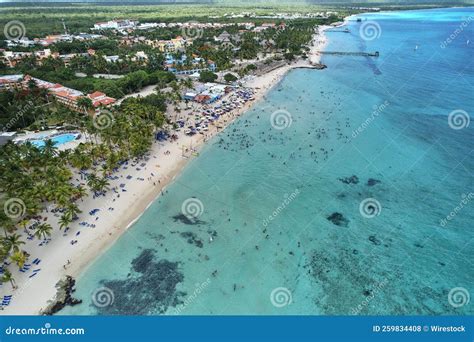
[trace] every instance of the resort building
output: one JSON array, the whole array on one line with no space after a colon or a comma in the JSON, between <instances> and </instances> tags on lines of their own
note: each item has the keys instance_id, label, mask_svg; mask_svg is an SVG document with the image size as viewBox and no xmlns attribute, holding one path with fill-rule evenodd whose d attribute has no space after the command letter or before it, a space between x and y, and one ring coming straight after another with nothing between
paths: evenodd
<instances>
[{"instance_id":1,"label":"resort building","mask_svg":"<svg viewBox=\"0 0 474 342\"><path fill-rule=\"evenodd\" d=\"M17 132L3 132L1 133L0 134L0 146L4 145L5 144L14 139Z\"/></svg>"},{"instance_id":2,"label":"resort building","mask_svg":"<svg viewBox=\"0 0 474 342\"><path fill-rule=\"evenodd\" d=\"M145 44L152 45L147 43L146 42L146 37L142 36L125 36L127 37L122 37L120 40L120 44L123 45L128 46L132 46L136 44Z\"/></svg>"},{"instance_id":3,"label":"resort building","mask_svg":"<svg viewBox=\"0 0 474 342\"><path fill-rule=\"evenodd\" d=\"M144 43L155 48L157 48L162 52L173 53L179 51L184 51L186 47L192 45L192 40L186 39L180 36L177 36L176 38L169 40L145 40Z\"/></svg>"},{"instance_id":4,"label":"resort building","mask_svg":"<svg viewBox=\"0 0 474 342\"><path fill-rule=\"evenodd\" d=\"M23 75L12 75L0 76L0 91L4 91L14 89L28 89L29 83L30 81L34 81L37 87L47 89L50 94L60 103L75 110L81 111L82 110L78 105L78 99L85 97L85 96L91 100L94 108L106 107L116 102L114 98L109 97L105 94L97 91L93 93L86 95L83 92L57 84L35 78L28 75Z\"/></svg>"},{"instance_id":5,"label":"resort building","mask_svg":"<svg viewBox=\"0 0 474 342\"><path fill-rule=\"evenodd\" d=\"M93 30L102 30L113 29L120 30L131 29L135 28L138 23L138 21L126 19L124 20L115 20L104 22L99 22L95 24L94 23L94 28L91 29Z\"/></svg>"},{"instance_id":6,"label":"resort building","mask_svg":"<svg viewBox=\"0 0 474 342\"><path fill-rule=\"evenodd\" d=\"M165 61L164 66L166 70L171 72L177 75L190 75L204 71L210 71L214 72L216 70L216 66L215 62L210 60L206 61L202 58L198 57L194 57L191 61L188 62L187 56L183 54L179 59L174 58L171 54L167 53L165 57Z\"/></svg>"},{"instance_id":7,"label":"resort building","mask_svg":"<svg viewBox=\"0 0 474 342\"><path fill-rule=\"evenodd\" d=\"M141 30L146 30L155 28L160 27L166 27L166 24L164 23L142 23L136 27L136 29Z\"/></svg>"},{"instance_id":8,"label":"resort building","mask_svg":"<svg viewBox=\"0 0 474 342\"><path fill-rule=\"evenodd\" d=\"M120 57L117 55L112 55L110 56L103 56L103 57L106 61L108 63L113 63L121 61Z\"/></svg>"},{"instance_id":9,"label":"resort building","mask_svg":"<svg viewBox=\"0 0 474 342\"><path fill-rule=\"evenodd\" d=\"M148 61L148 55L143 51L137 51L134 56L131 57L131 61L134 62L141 62L142 64L146 64Z\"/></svg>"},{"instance_id":10,"label":"resort building","mask_svg":"<svg viewBox=\"0 0 474 342\"><path fill-rule=\"evenodd\" d=\"M92 100L93 105L95 108L102 107L106 107L116 102L117 101L113 98L106 96L106 94L98 91L95 92L87 95L88 98Z\"/></svg>"},{"instance_id":11,"label":"resort building","mask_svg":"<svg viewBox=\"0 0 474 342\"><path fill-rule=\"evenodd\" d=\"M88 40L92 40L105 38L104 37L103 35L95 34L81 33L77 35L74 35L74 39L81 41Z\"/></svg>"},{"instance_id":12,"label":"resort building","mask_svg":"<svg viewBox=\"0 0 474 342\"><path fill-rule=\"evenodd\" d=\"M3 59L4 64L11 68L15 67L19 61L20 62L23 59L31 56L34 54L31 52L20 52L8 51L4 51L2 61Z\"/></svg>"},{"instance_id":13,"label":"resort building","mask_svg":"<svg viewBox=\"0 0 474 342\"><path fill-rule=\"evenodd\" d=\"M35 39L35 40L39 45L46 46L59 42L72 42L74 37L68 34L64 34L62 35L49 35L44 38L40 39Z\"/></svg>"},{"instance_id":14,"label":"resort building","mask_svg":"<svg viewBox=\"0 0 474 342\"><path fill-rule=\"evenodd\" d=\"M61 55L59 57L64 63L67 67L68 66L72 59L76 57L88 57L92 56L95 52L95 50L91 49L89 49L87 53L73 53Z\"/></svg>"},{"instance_id":15,"label":"resort building","mask_svg":"<svg viewBox=\"0 0 474 342\"><path fill-rule=\"evenodd\" d=\"M6 43L8 47L14 47L18 46L25 47L31 47L35 45L36 45L36 41L32 40L30 40L26 37L24 37L18 40L5 40Z\"/></svg>"},{"instance_id":16,"label":"resort building","mask_svg":"<svg viewBox=\"0 0 474 342\"><path fill-rule=\"evenodd\" d=\"M6 65L11 68L15 67L22 59L29 57L34 56L38 64L42 64L42 61L50 57L53 58L59 58L65 63L66 67L72 59L79 56L85 57L89 57L95 54L95 50L89 48L86 53L73 53L60 55L58 52L51 52L51 49L46 49L33 52L21 52L0 50L1 55L0 58L4 63Z\"/></svg>"},{"instance_id":17,"label":"resort building","mask_svg":"<svg viewBox=\"0 0 474 342\"><path fill-rule=\"evenodd\" d=\"M195 91L186 92L183 97L184 100L193 101L200 103L209 104L214 102L223 97L227 92L231 91L231 87L225 85L214 83L206 83L196 87Z\"/></svg>"},{"instance_id":18,"label":"resort building","mask_svg":"<svg viewBox=\"0 0 474 342\"><path fill-rule=\"evenodd\" d=\"M23 79L23 75L21 74L17 74L19 75L10 75L0 76L0 91L7 91L17 89L23 89L23 85L22 83Z\"/></svg>"},{"instance_id":19,"label":"resort building","mask_svg":"<svg viewBox=\"0 0 474 342\"><path fill-rule=\"evenodd\" d=\"M226 30L219 35L220 36L214 37L214 41L219 42L229 42L231 36Z\"/></svg>"},{"instance_id":20,"label":"resort building","mask_svg":"<svg viewBox=\"0 0 474 342\"><path fill-rule=\"evenodd\" d=\"M65 87L60 84L54 84L52 87L46 86L49 92L55 97L57 101L68 107L72 108L76 110L80 110L77 104L79 99L85 95L81 92L67 87Z\"/></svg>"}]
</instances>

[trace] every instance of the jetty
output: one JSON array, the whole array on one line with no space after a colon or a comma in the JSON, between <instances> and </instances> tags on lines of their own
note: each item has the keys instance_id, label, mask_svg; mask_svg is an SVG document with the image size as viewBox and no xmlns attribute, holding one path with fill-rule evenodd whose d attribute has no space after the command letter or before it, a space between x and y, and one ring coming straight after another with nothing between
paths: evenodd
<instances>
[{"instance_id":1,"label":"jetty","mask_svg":"<svg viewBox=\"0 0 474 342\"><path fill-rule=\"evenodd\" d=\"M350 30L347 28L343 29L339 29L335 28L333 29L329 29L324 32L334 33L332 32L338 33L336 32L346 33L350 33Z\"/></svg>"},{"instance_id":2,"label":"jetty","mask_svg":"<svg viewBox=\"0 0 474 342\"><path fill-rule=\"evenodd\" d=\"M302 66L298 68L316 69L321 70L326 68L328 67L324 64L320 63L314 63L310 62L310 65Z\"/></svg>"},{"instance_id":3,"label":"jetty","mask_svg":"<svg viewBox=\"0 0 474 342\"><path fill-rule=\"evenodd\" d=\"M372 52L349 52L329 51L319 51L320 54L332 55L351 56L355 56L374 57L379 57L379 53L378 51Z\"/></svg>"}]
</instances>

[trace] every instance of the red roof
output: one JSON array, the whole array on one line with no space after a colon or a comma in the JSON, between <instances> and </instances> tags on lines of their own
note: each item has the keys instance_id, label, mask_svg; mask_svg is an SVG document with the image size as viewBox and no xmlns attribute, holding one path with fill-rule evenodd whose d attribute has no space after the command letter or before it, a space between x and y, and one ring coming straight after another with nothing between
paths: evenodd
<instances>
[{"instance_id":1,"label":"red roof","mask_svg":"<svg viewBox=\"0 0 474 342\"><path fill-rule=\"evenodd\" d=\"M97 91L94 92L88 95L89 98L93 100L93 99L97 99L96 98L105 96L105 94L101 92Z\"/></svg>"},{"instance_id":2,"label":"red roof","mask_svg":"<svg viewBox=\"0 0 474 342\"><path fill-rule=\"evenodd\" d=\"M108 97L104 97L106 98L96 101L94 101L93 104L94 107L98 107L102 105L105 106L106 106L115 102L116 100L114 98Z\"/></svg>"},{"instance_id":3,"label":"red roof","mask_svg":"<svg viewBox=\"0 0 474 342\"><path fill-rule=\"evenodd\" d=\"M203 102L211 98L209 97L211 96L205 95L198 95L193 99L197 102Z\"/></svg>"},{"instance_id":4,"label":"red roof","mask_svg":"<svg viewBox=\"0 0 474 342\"><path fill-rule=\"evenodd\" d=\"M115 102L115 99L113 98L108 97L100 101L102 104L107 105Z\"/></svg>"},{"instance_id":5,"label":"red roof","mask_svg":"<svg viewBox=\"0 0 474 342\"><path fill-rule=\"evenodd\" d=\"M55 92L54 95L62 97L66 97L70 94L68 92L64 91L57 91L59 92Z\"/></svg>"}]
</instances>

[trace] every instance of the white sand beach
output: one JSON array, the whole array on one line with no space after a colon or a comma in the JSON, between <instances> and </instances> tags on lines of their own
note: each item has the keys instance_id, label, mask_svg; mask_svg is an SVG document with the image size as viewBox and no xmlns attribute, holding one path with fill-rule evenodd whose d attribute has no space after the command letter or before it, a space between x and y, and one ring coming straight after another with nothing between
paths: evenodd
<instances>
[{"instance_id":1,"label":"white sand beach","mask_svg":"<svg viewBox=\"0 0 474 342\"><path fill-rule=\"evenodd\" d=\"M12 271L18 288L14 289L7 282L0 286L0 296L13 295L11 303L0 311L2 315L37 315L48 305L48 301L53 299L56 293L55 285L64 275L79 276L89 264L109 247L133 224L146 209L176 177L186 164L191 155L187 158L183 157L183 146L192 146L197 152L203 143L219 132L217 125L225 127L236 118L246 112L255 102L259 100L292 68L307 67L320 61L319 51L324 48L327 41L323 32L328 27L319 27L319 34L315 34L312 46L307 60L299 60L281 67L261 76L250 78L244 86L254 88L254 101L250 101L221 117L216 125L209 125L209 132L188 136L178 131L178 141L154 142L147 161L141 160L135 165L130 161L111 177L116 178L110 181L110 189L104 197L94 198L92 194L77 203L82 211L67 232L57 229L58 214L46 211L41 215L55 228L48 243L42 243L38 239L26 240L26 233L24 238L26 242L25 249L31 254L28 262L31 266L26 272ZM93 209L100 209L95 214L89 214ZM37 259L41 261L32 264Z\"/></svg>"}]
</instances>

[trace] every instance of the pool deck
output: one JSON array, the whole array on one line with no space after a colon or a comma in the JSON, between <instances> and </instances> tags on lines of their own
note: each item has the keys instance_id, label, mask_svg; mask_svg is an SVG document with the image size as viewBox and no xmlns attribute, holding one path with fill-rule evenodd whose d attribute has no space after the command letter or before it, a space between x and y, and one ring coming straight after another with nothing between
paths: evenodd
<instances>
[{"instance_id":1,"label":"pool deck","mask_svg":"<svg viewBox=\"0 0 474 342\"><path fill-rule=\"evenodd\" d=\"M12 142L18 143L27 140L41 140L47 137L52 135L63 134L68 134L71 132L62 132L58 130L55 129L51 130L36 132L28 132L24 134L17 136ZM82 138L61 144L57 145L58 150L63 151L61 150L73 149L78 146L80 142L85 142L84 136L80 136Z\"/></svg>"}]
</instances>

